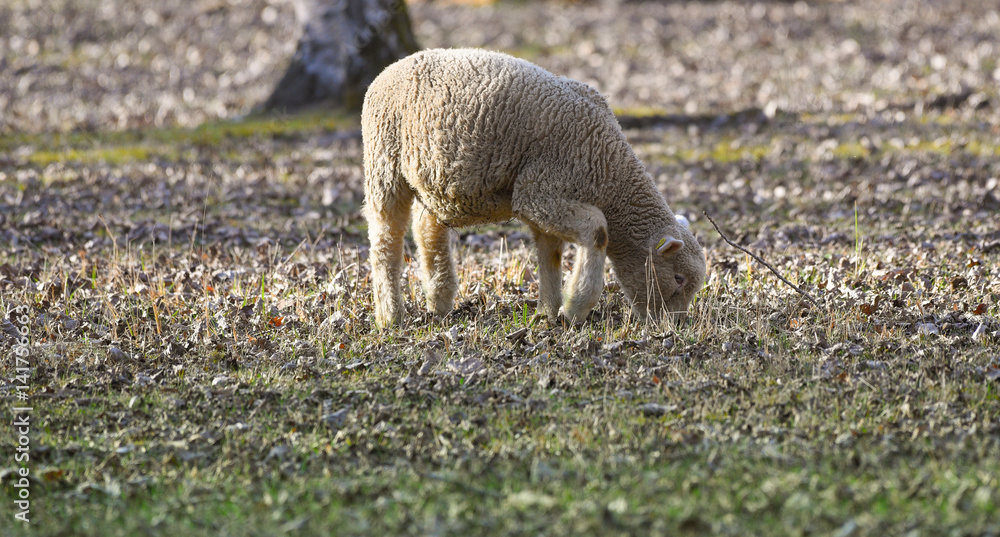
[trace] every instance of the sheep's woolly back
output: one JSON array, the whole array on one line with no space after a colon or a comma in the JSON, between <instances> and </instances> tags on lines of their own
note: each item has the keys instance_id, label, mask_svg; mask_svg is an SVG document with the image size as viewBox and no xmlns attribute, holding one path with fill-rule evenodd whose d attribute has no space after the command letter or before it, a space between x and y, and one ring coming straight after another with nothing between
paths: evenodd
<instances>
[{"instance_id":1,"label":"sheep's woolly back","mask_svg":"<svg viewBox=\"0 0 1000 537\"><path fill-rule=\"evenodd\" d=\"M598 92L586 84L555 75L531 63L504 54L472 49L425 50L394 63L376 78L368 91L362 116L367 169L376 170L374 180L402 177L428 209L449 225L464 225L510 219L510 197L516 181L544 180L567 190L574 199L597 206L609 217L609 256L624 238L635 244L666 228L673 216L661 214L666 206L624 136L608 104ZM522 176L523 169L530 166L546 170L547 177ZM614 218L638 211L633 218Z\"/></svg>"}]
</instances>

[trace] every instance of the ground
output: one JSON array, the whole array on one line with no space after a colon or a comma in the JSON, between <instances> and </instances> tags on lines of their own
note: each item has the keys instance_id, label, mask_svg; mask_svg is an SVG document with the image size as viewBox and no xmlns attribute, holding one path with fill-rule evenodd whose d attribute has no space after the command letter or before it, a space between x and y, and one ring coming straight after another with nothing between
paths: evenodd
<instances>
[{"instance_id":1,"label":"ground","mask_svg":"<svg viewBox=\"0 0 1000 537\"><path fill-rule=\"evenodd\" d=\"M0 6L0 329L1 421L13 423L21 404L30 403L30 462L17 461L17 429L0 428L0 513L5 535L428 535L730 534L997 535L1000 531L1000 53L1000 17L994 4L972 1L571 3L411 4L416 33L424 46L481 46L507 51L596 86L614 105L628 136L675 211L688 216L711 261L709 280L683 327L642 323L631 317L609 271L608 288L588 323L579 328L550 324L536 314L535 268L524 228L515 223L458 231L461 288L456 310L442 319L424 314L414 261L407 270L409 320L397 330L374 330L362 204L361 142L356 114L316 110L293 116L254 113L294 48L293 6L282 1L14 1ZM759 255L816 300L816 305L720 238L705 213L733 240ZM31 525L14 520L20 468L30 471ZM31 376L17 376L18 331L27 332Z\"/></svg>"}]
</instances>

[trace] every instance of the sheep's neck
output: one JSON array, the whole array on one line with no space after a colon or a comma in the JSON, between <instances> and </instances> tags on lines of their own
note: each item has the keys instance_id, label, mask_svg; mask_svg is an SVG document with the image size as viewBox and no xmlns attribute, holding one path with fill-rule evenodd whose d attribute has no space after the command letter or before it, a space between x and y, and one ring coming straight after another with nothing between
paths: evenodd
<instances>
[{"instance_id":1,"label":"sheep's neck","mask_svg":"<svg viewBox=\"0 0 1000 537\"><path fill-rule=\"evenodd\" d=\"M608 202L600 207L608 223L608 241L607 255L613 262L622 259L638 249L643 249L655 235L668 227L672 217L665 200L645 173L641 171L626 180L614 185L616 192L608 192L603 198Z\"/></svg>"}]
</instances>

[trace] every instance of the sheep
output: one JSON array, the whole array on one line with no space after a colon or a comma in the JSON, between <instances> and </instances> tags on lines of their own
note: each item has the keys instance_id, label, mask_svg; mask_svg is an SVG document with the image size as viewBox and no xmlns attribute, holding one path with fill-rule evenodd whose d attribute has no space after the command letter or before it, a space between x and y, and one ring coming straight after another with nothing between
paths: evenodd
<instances>
[{"instance_id":1,"label":"sheep","mask_svg":"<svg viewBox=\"0 0 1000 537\"><path fill-rule=\"evenodd\" d=\"M438 315L452 310L459 283L449 241L449 228L520 219L532 230L537 252L540 307L549 318L581 323L597 303L604 288L604 264L606 256L635 312L644 318L681 317L706 278L704 251L684 221L678 220L631 148L606 100L589 85L553 74L532 63L501 53L475 49L437 49L418 52L387 67L371 84L363 101L362 126L365 191L364 215L368 223L376 326L385 327L400 321L404 312L401 288L404 236L411 215L428 310ZM577 260L562 296L562 250L566 241L578 245Z\"/></svg>"}]
</instances>

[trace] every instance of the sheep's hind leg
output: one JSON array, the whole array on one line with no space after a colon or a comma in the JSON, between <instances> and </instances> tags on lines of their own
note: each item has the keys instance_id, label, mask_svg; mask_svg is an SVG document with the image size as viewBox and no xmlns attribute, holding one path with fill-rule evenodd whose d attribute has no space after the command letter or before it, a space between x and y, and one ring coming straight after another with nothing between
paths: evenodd
<instances>
[{"instance_id":1,"label":"sheep's hind leg","mask_svg":"<svg viewBox=\"0 0 1000 537\"><path fill-rule=\"evenodd\" d=\"M564 243L562 239L533 227L537 256L539 280L539 291L541 308L550 319L557 319L559 312L560 304L562 300L562 251Z\"/></svg>"},{"instance_id":2,"label":"sheep's hind leg","mask_svg":"<svg viewBox=\"0 0 1000 537\"><path fill-rule=\"evenodd\" d=\"M514 196L514 214L542 232L579 245L575 266L566 287L559 313L573 322L582 322L597 303L604 286L604 267L608 237L606 220L602 212L593 205L566 199L547 199L545 204L537 204L538 198L530 200L523 196Z\"/></svg>"},{"instance_id":3,"label":"sheep's hind leg","mask_svg":"<svg viewBox=\"0 0 1000 537\"><path fill-rule=\"evenodd\" d=\"M401 282L403 265L404 237L409 218L409 213L413 198L412 190L394 195L373 189L366 185L366 202L364 213L367 221L370 244L370 262L372 269L371 279L373 288L375 316L375 324L380 327L385 327L400 321L404 312Z\"/></svg>"},{"instance_id":4,"label":"sheep's hind leg","mask_svg":"<svg viewBox=\"0 0 1000 537\"><path fill-rule=\"evenodd\" d=\"M458 288L457 276L450 245L449 228L444 225L428 210L422 204L417 204L414 227L414 236L417 246L428 309L433 313L441 315L451 311Z\"/></svg>"}]
</instances>

